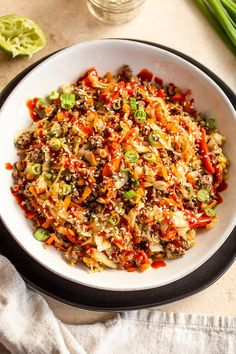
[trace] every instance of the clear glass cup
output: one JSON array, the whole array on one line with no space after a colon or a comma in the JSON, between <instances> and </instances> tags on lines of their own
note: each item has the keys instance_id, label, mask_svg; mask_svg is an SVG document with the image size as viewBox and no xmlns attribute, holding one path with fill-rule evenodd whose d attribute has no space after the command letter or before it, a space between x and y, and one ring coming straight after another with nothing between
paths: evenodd
<instances>
[{"instance_id":1,"label":"clear glass cup","mask_svg":"<svg viewBox=\"0 0 236 354\"><path fill-rule=\"evenodd\" d=\"M87 0L87 5L90 13L100 20L107 23L114 24L118 24L130 21L138 15L141 10L145 0Z\"/></svg>"}]
</instances>

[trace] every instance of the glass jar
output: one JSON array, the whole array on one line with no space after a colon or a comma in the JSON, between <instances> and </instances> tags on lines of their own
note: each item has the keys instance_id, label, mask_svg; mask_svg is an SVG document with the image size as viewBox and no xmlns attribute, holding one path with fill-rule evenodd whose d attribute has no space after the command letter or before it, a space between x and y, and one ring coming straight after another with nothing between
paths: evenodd
<instances>
[{"instance_id":1,"label":"glass jar","mask_svg":"<svg viewBox=\"0 0 236 354\"><path fill-rule=\"evenodd\" d=\"M130 21L131 20L138 15L145 1L146 0L87 0L87 4L88 8L92 15L93 15L100 20L107 23L114 24L118 24Z\"/></svg>"}]
</instances>

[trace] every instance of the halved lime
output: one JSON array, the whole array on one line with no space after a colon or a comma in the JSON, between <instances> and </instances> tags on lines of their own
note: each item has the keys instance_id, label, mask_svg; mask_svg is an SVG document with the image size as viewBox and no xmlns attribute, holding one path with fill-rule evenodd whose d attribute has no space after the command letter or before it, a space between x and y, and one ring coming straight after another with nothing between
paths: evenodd
<instances>
[{"instance_id":1,"label":"halved lime","mask_svg":"<svg viewBox=\"0 0 236 354\"><path fill-rule=\"evenodd\" d=\"M20 55L24 56L26 55L31 56L45 46L46 42L46 38L44 33L40 27L33 21L25 17L14 15L8 15L0 17L0 48L5 51L11 53L13 57Z\"/></svg>"}]
</instances>

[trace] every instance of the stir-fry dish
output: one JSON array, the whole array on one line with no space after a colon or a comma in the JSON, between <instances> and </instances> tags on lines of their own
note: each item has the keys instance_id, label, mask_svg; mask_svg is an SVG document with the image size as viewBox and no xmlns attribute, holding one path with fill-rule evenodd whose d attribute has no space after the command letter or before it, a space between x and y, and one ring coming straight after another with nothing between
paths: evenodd
<instances>
[{"instance_id":1,"label":"stir-fry dish","mask_svg":"<svg viewBox=\"0 0 236 354\"><path fill-rule=\"evenodd\" d=\"M182 90L172 83L164 85L161 79L145 68L135 75L127 64L117 74L107 73L101 78L95 68L91 68L75 83L62 85L58 91L52 91L47 98L32 98L27 104L33 124L16 138L15 143L18 150L19 161L15 162L13 169L14 182L12 192L27 218L31 220L35 228L34 237L46 245L56 247L71 264L83 263L92 271L100 271L107 268L145 271L148 267L158 268L166 265L165 260L181 256L195 244L196 231L200 228L210 229L217 222L216 207L222 200L220 194L227 186L226 182L228 161L221 149L225 139L217 130L215 119L196 111L190 90Z\"/></svg>"}]
</instances>

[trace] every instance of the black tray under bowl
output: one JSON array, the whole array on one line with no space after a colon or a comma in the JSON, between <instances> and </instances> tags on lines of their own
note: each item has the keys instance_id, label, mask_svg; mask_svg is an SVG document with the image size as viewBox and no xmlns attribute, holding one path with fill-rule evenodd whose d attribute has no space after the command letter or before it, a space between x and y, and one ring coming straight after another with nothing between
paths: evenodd
<instances>
[{"instance_id":1,"label":"black tray under bowl","mask_svg":"<svg viewBox=\"0 0 236 354\"><path fill-rule=\"evenodd\" d=\"M190 274L181 279L164 286L146 290L132 291L109 291L96 289L75 283L65 279L51 272L29 256L10 234L0 220L0 252L8 258L14 265L29 286L62 302L78 307L91 310L102 311L114 311L138 309L158 306L182 299L186 297L197 293L211 285L228 269L235 259L236 253L236 227L231 233L225 242L211 258ZM222 80L200 63L184 54L170 48L151 42L137 41L160 48L175 54L191 63L203 71L217 83L225 93L236 109L236 96L232 91ZM48 56L41 59L24 70L12 80L0 94L0 108L8 96L15 87L22 79L28 73L41 62L45 60Z\"/></svg>"}]
</instances>

